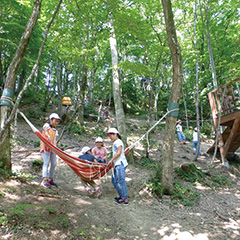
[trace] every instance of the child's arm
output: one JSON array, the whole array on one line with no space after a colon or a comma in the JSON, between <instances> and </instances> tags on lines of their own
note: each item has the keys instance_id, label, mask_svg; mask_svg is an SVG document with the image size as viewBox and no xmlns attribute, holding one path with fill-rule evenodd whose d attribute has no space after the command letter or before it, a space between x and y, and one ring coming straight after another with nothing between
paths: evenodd
<instances>
[{"instance_id":1,"label":"child's arm","mask_svg":"<svg viewBox=\"0 0 240 240\"><path fill-rule=\"evenodd\" d=\"M92 150L92 154L95 158L99 158L98 157L96 153L94 147Z\"/></svg>"},{"instance_id":2,"label":"child's arm","mask_svg":"<svg viewBox=\"0 0 240 240\"><path fill-rule=\"evenodd\" d=\"M105 147L105 153L103 157L103 159L107 161L107 149Z\"/></svg>"},{"instance_id":3,"label":"child's arm","mask_svg":"<svg viewBox=\"0 0 240 240\"><path fill-rule=\"evenodd\" d=\"M43 131L44 129L44 133L47 137L50 142L51 142L51 139L48 131L49 127L46 125L45 127L44 125Z\"/></svg>"},{"instance_id":4,"label":"child's arm","mask_svg":"<svg viewBox=\"0 0 240 240\"><path fill-rule=\"evenodd\" d=\"M122 151L122 146L120 146L117 148L117 152L113 157L108 163L109 164L110 164L120 156Z\"/></svg>"}]
</instances>

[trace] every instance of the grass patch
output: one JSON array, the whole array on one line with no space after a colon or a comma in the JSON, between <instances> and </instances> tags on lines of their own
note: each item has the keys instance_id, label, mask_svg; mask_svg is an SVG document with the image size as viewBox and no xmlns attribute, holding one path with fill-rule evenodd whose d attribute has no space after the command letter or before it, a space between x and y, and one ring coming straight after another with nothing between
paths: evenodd
<instances>
[{"instance_id":1,"label":"grass patch","mask_svg":"<svg viewBox=\"0 0 240 240\"><path fill-rule=\"evenodd\" d=\"M141 160L137 162L140 166L148 169L156 169L157 162L152 159L148 158L141 158Z\"/></svg>"},{"instance_id":2,"label":"grass patch","mask_svg":"<svg viewBox=\"0 0 240 240\"><path fill-rule=\"evenodd\" d=\"M197 204L199 203L200 198L200 194L197 192L196 191L195 187L194 187L190 185L183 185L179 182L175 181L173 195L172 193L171 199L172 197L172 203L177 205L180 203L185 206L188 207L192 207Z\"/></svg>"},{"instance_id":3,"label":"grass patch","mask_svg":"<svg viewBox=\"0 0 240 240\"><path fill-rule=\"evenodd\" d=\"M43 162L43 160L41 159L35 159L37 160L33 160L32 163L32 168L35 169L33 170L37 172L41 170L42 170Z\"/></svg>"},{"instance_id":4,"label":"grass patch","mask_svg":"<svg viewBox=\"0 0 240 240\"><path fill-rule=\"evenodd\" d=\"M26 170L22 170L22 171L15 173L14 172L10 178L12 179L19 180L21 182L33 181L34 180L34 176L30 173L29 174Z\"/></svg>"},{"instance_id":5,"label":"grass patch","mask_svg":"<svg viewBox=\"0 0 240 240\"><path fill-rule=\"evenodd\" d=\"M195 182L203 182L205 177L205 174L193 164L188 164L186 165L182 165L181 167L177 168L175 168L175 171L180 178L185 180L186 181L194 183Z\"/></svg>"},{"instance_id":6,"label":"grass patch","mask_svg":"<svg viewBox=\"0 0 240 240\"><path fill-rule=\"evenodd\" d=\"M16 205L14 208L10 209L9 214L13 216L14 215L24 215L24 210L28 208L35 208L35 206L31 204L22 204L20 205Z\"/></svg>"},{"instance_id":7,"label":"grass patch","mask_svg":"<svg viewBox=\"0 0 240 240\"><path fill-rule=\"evenodd\" d=\"M177 175L174 181L173 188L172 192L166 192L161 183L162 173L162 168L160 164L155 164L156 167L154 173L150 177L149 181L146 185L152 192L155 197L161 198L165 193L169 194L173 205L177 205L181 204L187 207L191 207L199 203L200 195L198 191L194 185L197 182L215 189L219 187L227 186L231 186L231 182L229 181L227 177L221 176L211 173L205 174L202 170L197 168L194 164L185 164L178 168L175 168L175 172ZM192 183L192 185L183 183L179 181L180 179L188 182Z\"/></svg>"}]
</instances>

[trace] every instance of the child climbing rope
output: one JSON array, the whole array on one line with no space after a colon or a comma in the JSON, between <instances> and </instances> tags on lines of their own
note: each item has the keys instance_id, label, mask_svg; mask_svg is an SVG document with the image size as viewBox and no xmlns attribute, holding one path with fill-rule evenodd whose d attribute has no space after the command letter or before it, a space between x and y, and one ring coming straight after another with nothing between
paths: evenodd
<instances>
[{"instance_id":1,"label":"child climbing rope","mask_svg":"<svg viewBox=\"0 0 240 240\"><path fill-rule=\"evenodd\" d=\"M40 144L40 152L42 156L44 163L43 162L42 175L43 179L41 183L42 186L46 188L57 187L57 184L53 181L54 173L55 175L56 159L56 154L41 141ZM56 137L58 136L58 132L55 128L59 123L61 119L58 115L57 113L52 113L49 117L49 122L44 124L42 133L44 137L48 139L52 144L56 146ZM50 168L48 172L48 170L50 164Z\"/></svg>"},{"instance_id":2,"label":"child climbing rope","mask_svg":"<svg viewBox=\"0 0 240 240\"><path fill-rule=\"evenodd\" d=\"M101 137L97 137L95 141L96 147L95 146L92 150L93 155L97 158L98 162L105 163L106 163L107 157L107 150L103 145L103 139Z\"/></svg>"},{"instance_id":3,"label":"child climbing rope","mask_svg":"<svg viewBox=\"0 0 240 240\"><path fill-rule=\"evenodd\" d=\"M81 179L81 181L87 192L90 196L94 196L96 193L97 198L100 198L102 195L102 191L100 187L92 180L88 180L88 181ZM97 162L97 160L93 154L92 156L91 148L87 146L84 146L81 151L81 155L77 158L84 160L86 160L92 162Z\"/></svg>"},{"instance_id":4,"label":"child climbing rope","mask_svg":"<svg viewBox=\"0 0 240 240\"><path fill-rule=\"evenodd\" d=\"M179 141L181 145L185 145L187 144L186 142L186 138L182 130L182 126L181 123L182 125L182 120L178 120L177 123L178 123L176 127L177 131L177 136L178 134Z\"/></svg>"},{"instance_id":5,"label":"child climbing rope","mask_svg":"<svg viewBox=\"0 0 240 240\"><path fill-rule=\"evenodd\" d=\"M115 202L118 204L128 204L128 192L127 185L125 179L125 171L128 165L124 152L124 146L118 131L116 128L110 128L107 133L110 139L113 143L112 152L113 150L113 156L111 160L110 160L108 164L114 162L114 173L112 177L112 182L117 191L119 195L119 197L115 197Z\"/></svg>"}]
</instances>

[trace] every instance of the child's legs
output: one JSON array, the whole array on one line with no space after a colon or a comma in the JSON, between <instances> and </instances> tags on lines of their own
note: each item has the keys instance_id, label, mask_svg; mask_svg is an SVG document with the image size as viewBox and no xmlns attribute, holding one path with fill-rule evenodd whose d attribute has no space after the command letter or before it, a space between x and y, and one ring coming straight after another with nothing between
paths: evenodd
<instances>
[{"instance_id":1,"label":"child's legs","mask_svg":"<svg viewBox=\"0 0 240 240\"><path fill-rule=\"evenodd\" d=\"M89 179L88 184L94 188L94 190L97 186L96 183L92 180L90 180Z\"/></svg>"},{"instance_id":2,"label":"child's legs","mask_svg":"<svg viewBox=\"0 0 240 240\"><path fill-rule=\"evenodd\" d=\"M126 199L128 198L128 194L127 185L125 179L125 169L123 165L123 164L116 166L114 170L114 176L112 178L112 182L114 186L117 190L119 194L119 196L124 197L122 198Z\"/></svg>"},{"instance_id":3,"label":"child's legs","mask_svg":"<svg viewBox=\"0 0 240 240\"><path fill-rule=\"evenodd\" d=\"M184 141L186 140L186 138L184 134L182 133L181 132L181 136Z\"/></svg>"},{"instance_id":4,"label":"child's legs","mask_svg":"<svg viewBox=\"0 0 240 240\"><path fill-rule=\"evenodd\" d=\"M91 187L96 188L97 185L96 184L93 180L86 181L86 180L81 179L81 181L84 187L86 188L90 186L93 186Z\"/></svg>"},{"instance_id":5,"label":"child's legs","mask_svg":"<svg viewBox=\"0 0 240 240\"><path fill-rule=\"evenodd\" d=\"M196 153L198 142L199 141L193 141L194 147L193 145L193 149L194 153ZM201 154L201 148L199 145L199 154Z\"/></svg>"},{"instance_id":6,"label":"child's legs","mask_svg":"<svg viewBox=\"0 0 240 240\"><path fill-rule=\"evenodd\" d=\"M178 138L181 143L182 138L181 137L181 133L179 132L177 132Z\"/></svg>"},{"instance_id":7,"label":"child's legs","mask_svg":"<svg viewBox=\"0 0 240 240\"><path fill-rule=\"evenodd\" d=\"M196 152L198 141L193 141L193 152L196 153Z\"/></svg>"},{"instance_id":8,"label":"child's legs","mask_svg":"<svg viewBox=\"0 0 240 240\"><path fill-rule=\"evenodd\" d=\"M120 197L121 195L121 193L118 188L117 181L116 172L114 168L114 173L112 177L112 183L115 188L117 191L119 195Z\"/></svg>"},{"instance_id":9,"label":"child's legs","mask_svg":"<svg viewBox=\"0 0 240 240\"><path fill-rule=\"evenodd\" d=\"M82 179L80 179L82 183L82 184L85 188L88 187L88 182Z\"/></svg>"},{"instance_id":10,"label":"child's legs","mask_svg":"<svg viewBox=\"0 0 240 240\"><path fill-rule=\"evenodd\" d=\"M49 174L49 178L53 179L55 173L56 163L56 155L57 154L50 152L50 167Z\"/></svg>"},{"instance_id":11,"label":"child's legs","mask_svg":"<svg viewBox=\"0 0 240 240\"><path fill-rule=\"evenodd\" d=\"M50 159L50 152L43 152L41 153L43 160L42 176L44 178L48 178L48 170Z\"/></svg>"}]
</instances>

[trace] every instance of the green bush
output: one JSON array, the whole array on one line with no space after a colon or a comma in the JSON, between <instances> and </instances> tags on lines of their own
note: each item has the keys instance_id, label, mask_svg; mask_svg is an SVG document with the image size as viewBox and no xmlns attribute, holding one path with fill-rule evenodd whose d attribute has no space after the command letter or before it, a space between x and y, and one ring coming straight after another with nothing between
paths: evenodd
<instances>
[{"instance_id":1,"label":"green bush","mask_svg":"<svg viewBox=\"0 0 240 240\"><path fill-rule=\"evenodd\" d=\"M177 200L182 204L185 206L187 206L191 207L198 203L200 199L200 194L195 191L195 188L189 185L184 186L180 183L179 182L175 182L174 186L174 190L172 196L171 194L172 199Z\"/></svg>"},{"instance_id":2,"label":"green bush","mask_svg":"<svg viewBox=\"0 0 240 240\"><path fill-rule=\"evenodd\" d=\"M167 194L170 194L171 198L173 204L177 204L181 203L185 206L192 206L198 203L198 202L200 198L200 194L195 191L195 188L189 185L185 186L175 180L173 188L173 191L170 193L167 192ZM165 190L162 186L161 183L162 171L162 167L160 163L156 165L156 167L155 171L151 176L149 182L145 185L149 188L150 188L154 196L159 197L161 198L166 191Z\"/></svg>"},{"instance_id":3,"label":"green bush","mask_svg":"<svg viewBox=\"0 0 240 240\"><path fill-rule=\"evenodd\" d=\"M42 115L39 111L32 108L28 108L27 113L26 111L26 115L28 118L32 118L39 119L41 116Z\"/></svg>"},{"instance_id":4,"label":"green bush","mask_svg":"<svg viewBox=\"0 0 240 240\"><path fill-rule=\"evenodd\" d=\"M186 181L194 183L195 182L203 182L204 178L205 178L205 174L193 164L189 164L188 167L188 171L184 171L181 167L179 168L175 168L175 171L180 178L185 180Z\"/></svg>"},{"instance_id":5,"label":"green bush","mask_svg":"<svg viewBox=\"0 0 240 240\"><path fill-rule=\"evenodd\" d=\"M12 174L11 178L14 179L16 179L20 181L20 182L24 182L31 181L34 179L34 176L26 171L27 170L22 170L22 171Z\"/></svg>"},{"instance_id":6,"label":"green bush","mask_svg":"<svg viewBox=\"0 0 240 240\"><path fill-rule=\"evenodd\" d=\"M152 169L156 169L157 162L152 159L148 158L141 158L140 162L139 160L139 165L145 168Z\"/></svg>"},{"instance_id":7,"label":"green bush","mask_svg":"<svg viewBox=\"0 0 240 240\"><path fill-rule=\"evenodd\" d=\"M40 147L40 141L38 139L37 141L33 141L35 142L33 143L35 148Z\"/></svg>"},{"instance_id":8,"label":"green bush","mask_svg":"<svg viewBox=\"0 0 240 240\"><path fill-rule=\"evenodd\" d=\"M156 166L154 173L151 174L149 182L145 185L149 188L150 188L154 196L158 197L162 197L163 193L164 195L164 190L161 185L162 169L162 167L160 163L159 162Z\"/></svg>"},{"instance_id":9,"label":"green bush","mask_svg":"<svg viewBox=\"0 0 240 240\"><path fill-rule=\"evenodd\" d=\"M71 133L78 133L79 134L86 133L88 128L85 126L81 126L75 123L72 123L69 130Z\"/></svg>"}]
</instances>

